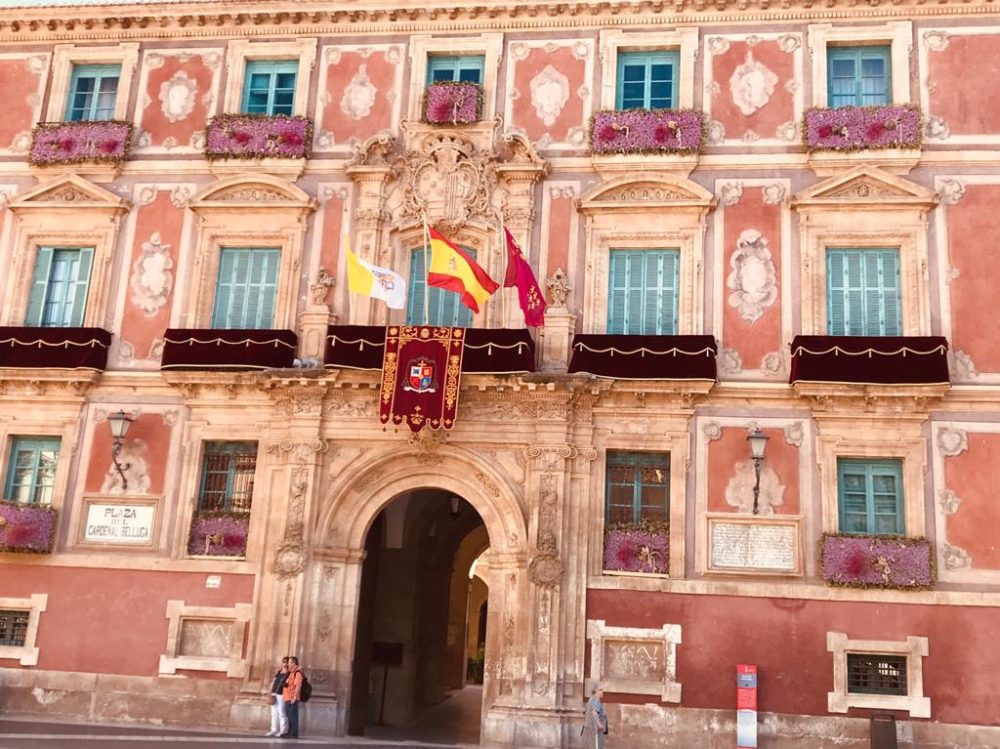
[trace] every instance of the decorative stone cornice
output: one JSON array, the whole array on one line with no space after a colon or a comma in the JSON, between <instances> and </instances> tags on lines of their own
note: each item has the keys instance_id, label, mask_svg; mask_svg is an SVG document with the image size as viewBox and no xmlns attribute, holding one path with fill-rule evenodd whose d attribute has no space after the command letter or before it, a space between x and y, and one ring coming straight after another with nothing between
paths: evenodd
<instances>
[{"instance_id":1,"label":"decorative stone cornice","mask_svg":"<svg viewBox=\"0 0 1000 749\"><path fill-rule=\"evenodd\" d=\"M327 0L280 0L256 3L240 12L229 0L203 0L167 5L88 6L17 8L0 12L0 44L88 38L122 40L160 38L172 39L238 36L246 38L297 35L334 36L348 34L440 32L509 28L537 30L574 29L601 27L674 26L691 23L731 23L797 21L848 16L853 20L867 18L905 18L978 15L995 11L989 0L929 4L923 1L867 0L865 7L858 7L855 0L734 0L654 0L563 2L514 2L424 7L374 0L365 7L338 8Z\"/></svg>"}]
</instances>

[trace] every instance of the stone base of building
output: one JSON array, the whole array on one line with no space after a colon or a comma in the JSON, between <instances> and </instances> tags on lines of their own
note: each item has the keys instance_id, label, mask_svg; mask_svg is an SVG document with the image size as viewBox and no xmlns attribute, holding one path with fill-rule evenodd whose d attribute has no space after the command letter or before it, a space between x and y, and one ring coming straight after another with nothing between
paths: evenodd
<instances>
[{"instance_id":1,"label":"stone base of building","mask_svg":"<svg viewBox=\"0 0 1000 749\"><path fill-rule=\"evenodd\" d=\"M49 721L82 721L259 731L267 731L270 711L263 697L239 692L238 684L224 679L186 678L182 676L142 677L0 668L0 700L6 716L37 716ZM735 744L735 711L683 708L658 705L607 704L610 730L616 745L653 749L692 745L704 749L731 749ZM559 710L522 706L493 706L483 719L483 747L529 749L567 749L580 746L581 710ZM869 719L837 716L807 716L760 713L758 728L759 740L771 749L870 749ZM896 724L900 749L1000 749L1000 726L977 726L901 720ZM303 734L314 737L343 735L343 710L336 700L315 697L302 711Z\"/></svg>"}]
</instances>

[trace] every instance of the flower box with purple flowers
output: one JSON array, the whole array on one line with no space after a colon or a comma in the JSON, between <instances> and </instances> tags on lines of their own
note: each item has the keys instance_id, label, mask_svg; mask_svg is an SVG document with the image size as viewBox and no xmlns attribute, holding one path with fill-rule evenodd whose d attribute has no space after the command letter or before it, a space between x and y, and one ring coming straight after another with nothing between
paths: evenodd
<instances>
[{"instance_id":1,"label":"flower box with purple flowers","mask_svg":"<svg viewBox=\"0 0 1000 749\"><path fill-rule=\"evenodd\" d=\"M803 138L806 148L811 151L854 151L872 149L919 149L922 141L922 117L918 107L911 105L888 105L876 107L847 107L832 109L808 109L804 116Z\"/></svg>"},{"instance_id":2,"label":"flower box with purple flowers","mask_svg":"<svg viewBox=\"0 0 1000 749\"><path fill-rule=\"evenodd\" d=\"M132 123L114 120L49 123L39 123L33 131L33 138L28 161L35 166L44 166L92 162L118 164L126 160L131 140Z\"/></svg>"},{"instance_id":3,"label":"flower box with purple flowers","mask_svg":"<svg viewBox=\"0 0 1000 749\"><path fill-rule=\"evenodd\" d=\"M41 553L48 553L52 552L55 526L55 510L48 506L0 502L0 552Z\"/></svg>"},{"instance_id":4,"label":"flower box with purple flowers","mask_svg":"<svg viewBox=\"0 0 1000 749\"><path fill-rule=\"evenodd\" d=\"M425 89L424 104L424 121L430 124L450 125L469 124L478 122L482 119L483 87L479 84L471 82L445 82L430 83Z\"/></svg>"},{"instance_id":5,"label":"flower box with purple flowers","mask_svg":"<svg viewBox=\"0 0 1000 749\"><path fill-rule=\"evenodd\" d=\"M927 539L892 536L864 536L849 534L824 534L821 545L821 560L824 580L830 585L839 586L886 588L899 589L924 589L933 586L935 578L934 557L932 544Z\"/></svg>"},{"instance_id":6,"label":"flower box with purple flowers","mask_svg":"<svg viewBox=\"0 0 1000 749\"><path fill-rule=\"evenodd\" d=\"M198 513L192 520L189 538L188 553L193 556L244 557L246 553L249 523L249 514L218 513Z\"/></svg>"},{"instance_id":7,"label":"flower box with purple flowers","mask_svg":"<svg viewBox=\"0 0 1000 749\"><path fill-rule=\"evenodd\" d=\"M237 115L222 115L212 118L206 128L205 155L208 160L229 159L257 159L270 158L301 159L306 157L308 144L311 136L311 122L306 117L279 115L274 116L241 114Z\"/></svg>"},{"instance_id":8,"label":"flower box with purple flowers","mask_svg":"<svg viewBox=\"0 0 1000 749\"><path fill-rule=\"evenodd\" d=\"M608 527L605 532L604 557L604 571L667 574L669 570L669 525L665 523L642 522L637 524L615 524Z\"/></svg>"},{"instance_id":9,"label":"flower box with purple flowers","mask_svg":"<svg viewBox=\"0 0 1000 749\"><path fill-rule=\"evenodd\" d=\"M705 119L703 112L695 110L631 109L632 110L599 111L592 116L590 130L591 154L620 154L635 153L664 154L695 154L700 152L704 141Z\"/></svg>"}]
</instances>

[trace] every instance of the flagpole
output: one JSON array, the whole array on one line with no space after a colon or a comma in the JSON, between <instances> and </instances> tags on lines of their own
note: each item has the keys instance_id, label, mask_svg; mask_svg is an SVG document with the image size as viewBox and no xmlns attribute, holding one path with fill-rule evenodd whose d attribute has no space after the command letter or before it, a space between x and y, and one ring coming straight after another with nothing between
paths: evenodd
<instances>
[{"instance_id":1,"label":"flagpole","mask_svg":"<svg viewBox=\"0 0 1000 749\"><path fill-rule=\"evenodd\" d=\"M429 269L429 261L428 257L430 238L429 229L426 212L422 213L424 235L424 247L423 252L425 277L424 282L424 325L429 324L429 285L428 281Z\"/></svg>"},{"instance_id":2,"label":"flagpole","mask_svg":"<svg viewBox=\"0 0 1000 749\"><path fill-rule=\"evenodd\" d=\"M507 270L507 259L509 254L504 223L504 212L502 204L501 206L499 216L501 255L503 259L502 261L501 284L505 283ZM501 300L501 328L505 327L506 323L506 295L505 288L502 284L500 288Z\"/></svg>"}]
</instances>

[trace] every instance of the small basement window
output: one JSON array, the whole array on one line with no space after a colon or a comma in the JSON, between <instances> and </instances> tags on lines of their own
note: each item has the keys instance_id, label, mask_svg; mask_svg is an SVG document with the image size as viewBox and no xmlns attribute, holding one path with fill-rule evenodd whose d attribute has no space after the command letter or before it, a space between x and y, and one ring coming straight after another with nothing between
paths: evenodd
<instances>
[{"instance_id":1,"label":"small basement window","mask_svg":"<svg viewBox=\"0 0 1000 749\"><path fill-rule=\"evenodd\" d=\"M907 678L907 656L860 653L847 653L847 693L905 696L908 694Z\"/></svg>"},{"instance_id":2,"label":"small basement window","mask_svg":"<svg viewBox=\"0 0 1000 749\"><path fill-rule=\"evenodd\" d=\"M0 610L0 646L23 647L26 642L30 611L26 610Z\"/></svg>"}]
</instances>

